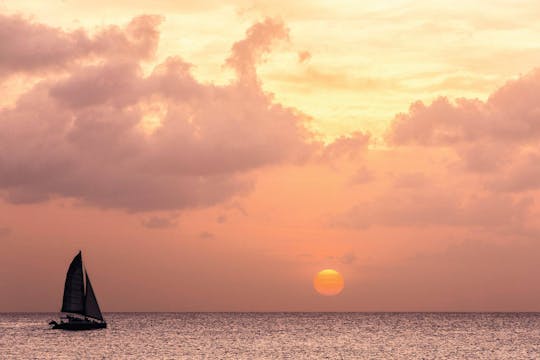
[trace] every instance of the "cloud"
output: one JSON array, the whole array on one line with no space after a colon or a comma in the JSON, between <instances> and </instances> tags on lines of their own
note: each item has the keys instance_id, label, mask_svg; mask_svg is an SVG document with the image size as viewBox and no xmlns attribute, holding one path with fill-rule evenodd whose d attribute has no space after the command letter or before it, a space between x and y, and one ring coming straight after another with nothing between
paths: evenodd
<instances>
[{"instance_id":1,"label":"cloud","mask_svg":"<svg viewBox=\"0 0 540 360\"><path fill-rule=\"evenodd\" d=\"M374 180L374 176L370 170L363 166L363 167L360 168L350 177L349 182L352 185L367 184L373 181Z\"/></svg>"},{"instance_id":2,"label":"cloud","mask_svg":"<svg viewBox=\"0 0 540 360\"><path fill-rule=\"evenodd\" d=\"M528 154L523 154L517 159L501 174L489 181L489 188L495 191L506 192L519 192L532 190L536 190L540 188L540 168L538 165L540 161L540 154L536 153L530 153Z\"/></svg>"},{"instance_id":3,"label":"cloud","mask_svg":"<svg viewBox=\"0 0 540 360\"><path fill-rule=\"evenodd\" d=\"M253 84L257 78L255 65L263 54L269 52L272 44L277 40L285 40L289 38L289 31L280 20L267 18L263 21L255 24L247 30L245 39L237 42L233 45L231 56L227 60L227 64L236 70L240 82L246 84Z\"/></svg>"},{"instance_id":4,"label":"cloud","mask_svg":"<svg viewBox=\"0 0 540 360\"><path fill-rule=\"evenodd\" d=\"M66 32L60 29L33 22L20 16L9 16L0 14L0 68L0 73L27 72L50 69L65 70L65 66L76 60L86 59L89 57L137 59L146 59L152 57L158 45L159 34L157 27L163 19L158 16L140 16L135 18L125 27L112 26L104 27L91 36L83 28L70 32Z\"/></svg>"},{"instance_id":5,"label":"cloud","mask_svg":"<svg viewBox=\"0 0 540 360\"><path fill-rule=\"evenodd\" d=\"M245 39L234 44L227 62L238 73L238 81L221 87L198 82L190 72L191 65L176 56L156 65L150 75L144 76L140 61L153 53L159 37L156 27L161 18L148 16L134 18L124 29L114 26L105 28L91 37L81 30L69 33L30 22L21 18L0 22L0 33L20 32L50 45L48 49L59 49L59 54L54 56L31 53L15 44L2 42L4 49L0 66L13 72L55 66L66 72L63 77L48 76L21 96L13 107L0 109L0 186L7 201L17 203L45 201L53 197L68 197L89 205L138 211L177 209L215 205L252 189L253 183L247 173L255 168L303 159L318 146L304 126L305 117L294 110L273 102L271 97L263 92L256 81L255 63L263 53L269 51L273 41L288 37L288 32L281 22L270 19L255 24L247 31ZM95 54L100 55L100 61L87 63ZM43 57L43 62L32 62L34 57ZM147 129L149 118L152 122L151 130Z\"/></svg>"},{"instance_id":6,"label":"cloud","mask_svg":"<svg viewBox=\"0 0 540 360\"><path fill-rule=\"evenodd\" d=\"M406 173L400 174L395 178L394 182L394 186L398 188L417 188L424 187L427 182L426 176L421 172L414 172L410 173Z\"/></svg>"},{"instance_id":7,"label":"cloud","mask_svg":"<svg viewBox=\"0 0 540 360\"><path fill-rule=\"evenodd\" d=\"M335 210L330 222L334 225L359 229L373 227L388 228L397 227L422 228L431 227L438 228L453 227L476 231L525 233L536 226L534 217L536 193L540 188L539 152L540 127L540 68L506 84L492 93L486 101L460 98L452 101L442 96L428 105L421 102L414 102L407 113L398 114L391 124L383 147L374 146L364 153L370 140L368 135L361 133L340 138L325 147L322 157L348 159L350 163L341 166L342 171L349 171L349 185L361 183L368 185L350 188L344 210ZM374 183L367 168L376 170L378 174L387 173L385 177L379 176ZM360 167L356 163L356 154L362 154Z\"/></svg>"},{"instance_id":8,"label":"cloud","mask_svg":"<svg viewBox=\"0 0 540 360\"><path fill-rule=\"evenodd\" d=\"M216 218L216 222L220 224L222 224L226 223L228 219L226 215L220 215Z\"/></svg>"},{"instance_id":9,"label":"cloud","mask_svg":"<svg viewBox=\"0 0 540 360\"><path fill-rule=\"evenodd\" d=\"M175 221L175 217L167 217L153 216L151 217L142 221L142 225L147 228L154 229L160 229L173 227L177 225L177 222Z\"/></svg>"},{"instance_id":10,"label":"cloud","mask_svg":"<svg viewBox=\"0 0 540 360\"><path fill-rule=\"evenodd\" d=\"M461 170L465 170L466 172L481 173L492 173L508 164L512 158L512 154L517 148L513 146L506 146L500 142L486 140L488 141L472 141L466 144L461 144L455 147L455 150L461 161Z\"/></svg>"},{"instance_id":11,"label":"cloud","mask_svg":"<svg viewBox=\"0 0 540 360\"><path fill-rule=\"evenodd\" d=\"M355 132L349 135L339 137L329 144L323 149L322 156L322 160L334 160L343 157L353 160L359 155L366 151L370 141L370 134L361 132Z\"/></svg>"},{"instance_id":12,"label":"cloud","mask_svg":"<svg viewBox=\"0 0 540 360\"><path fill-rule=\"evenodd\" d=\"M298 62L300 63L304 63L310 60L312 56L310 52L308 51L300 51L302 52L298 52Z\"/></svg>"},{"instance_id":13,"label":"cloud","mask_svg":"<svg viewBox=\"0 0 540 360\"><path fill-rule=\"evenodd\" d=\"M540 75L540 68L516 80L510 81L491 95L488 100L484 102L476 99L457 99L453 102L441 96L428 106L419 101L410 106L409 113L403 113L396 116L388 134L388 140L393 144L399 145L414 144L435 146L452 145L482 140L498 141L510 144L520 143L537 139L540 135Z\"/></svg>"},{"instance_id":14,"label":"cloud","mask_svg":"<svg viewBox=\"0 0 540 360\"><path fill-rule=\"evenodd\" d=\"M215 236L214 234L207 231L204 231L200 233L198 237L201 239L206 239L204 240L213 239L215 238Z\"/></svg>"},{"instance_id":15,"label":"cloud","mask_svg":"<svg viewBox=\"0 0 540 360\"><path fill-rule=\"evenodd\" d=\"M352 252L348 252L344 254L339 258L339 259L341 263L346 264L351 264L355 262L356 262L357 258L355 254Z\"/></svg>"},{"instance_id":16,"label":"cloud","mask_svg":"<svg viewBox=\"0 0 540 360\"><path fill-rule=\"evenodd\" d=\"M130 61L111 61L93 66L85 66L78 69L72 73L70 77L63 81L56 82L49 87L49 95L54 100L61 102L64 107L76 109L98 105L109 105L119 108L135 104L148 90L144 88L145 83L138 63Z\"/></svg>"}]
</instances>

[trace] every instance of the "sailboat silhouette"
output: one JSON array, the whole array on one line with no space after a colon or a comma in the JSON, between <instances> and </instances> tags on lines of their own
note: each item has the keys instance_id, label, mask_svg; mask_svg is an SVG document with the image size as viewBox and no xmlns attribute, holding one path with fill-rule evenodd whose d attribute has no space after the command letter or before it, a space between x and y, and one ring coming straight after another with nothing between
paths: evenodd
<instances>
[{"instance_id":1,"label":"sailboat silhouette","mask_svg":"<svg viewBox=\"0 0 540 360\"><path fill-rule=\"evenodd\" d=\"M61 312L66 313L65 317L61 318L60 323L53 320L49 323L53 329L76 330L88 330L106 328L107 326L101 312L87 272L83 267L81 250L80 250L69 266L66 276ZM86 279L86 292L85 287L84 279Z\"/></svg>"}]
</instances>

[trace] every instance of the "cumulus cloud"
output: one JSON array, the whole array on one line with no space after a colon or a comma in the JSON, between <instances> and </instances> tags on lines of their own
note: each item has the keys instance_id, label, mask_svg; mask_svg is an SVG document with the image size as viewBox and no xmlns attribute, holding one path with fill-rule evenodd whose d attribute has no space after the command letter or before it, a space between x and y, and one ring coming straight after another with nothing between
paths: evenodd
<instances>
[{"instance_id":1,"label":"cumulus cloud","mask_svg":"<svg viewBox=\"0 0 540 360\"><path fill-rule=\"evenodd\" d=\"M359 171L352 179L353 184L370 180L369 172L365 171L365 165L379 170L386 169L387 176L351 195L351 201L356 203L333 218L332 222L338 225L363 229L373 226L388 227L462 227L498 231L502 229L520 231L532 226L534 221L531 214L534 209L535 191L540 190L540 151L538 144L540 137L540 70L536 70L531 73L509 82L496 91L485 101L459 98L453 101L443 97L437 99L428 105L418 102L412 104L408 112L396 115L387 133L387 143L384 149L374 149L365 155ZM335 154L347 155L352 148L361 151L370 138L360 135L355 138L343 137L324 149L326 155Z\"/></svg>"},{"instance_id":2,"label":"cumulus cloud","mask_svg":"<svg viewBox=\"0 0 540 360\"><path fill-rule=\"evenodd\" d=\"M492 173L511 161L513 153L517 148L514 146L509 146L498 141L488 140L482 141L473 141L455 146L454 148L461 161L460 168L461 171L476 173Z\"/></svg>"},{"instance_id":3,"label":"cumulus cloud","mask_svg":"<svg viewBox=\"0 0 540 360\"><path fill-rule=\"evenodd\" d=\"M333 160L344 157L353 160L359 155L366 151L370 140L370 134L361 132L355 132L349 135L339 137L329 144L323 149L322 156L322 160Z\"/></svg>"},{"instance_id":4,"label":"cumulus cloud","mask_svg":"<svg viewBox=\"0 0 540 360\"><path fill-rule=\"evenodd\" d=\"M231 56L227 60L227 64L233 68L237 73L240 82L250 84L256 81L256 69L255 65L262 55L270 50L273 43L277 40L284 40L289 38L289 32L282 21L270 18L266 18L263 22L258 23L254 25L247 30L245 39L237 42L233 45Z\"/></svg>"},{"instance_id":5,"label":"cumulus cloud","mask_svg":"<svg viewBox=\"0 0 540 360\"><path fill-rule=\"evenodd\" d=\"M247 32L245 39L234 44L227 62L238 72L238 81L224 86L200 83L190 73L191 65L177 57L170 58L155 67L148 77L142 73L140 60L152 55L159 37L156 27L161 18L145 16L136 18L124 28L111 26L90 37L83 31L65 32L16 17L0 20L0 33L5 34L18 31L34 41L49 44L45 50L39 47L34 54L11 39L2 42L0 66L12 72L50 67L61 67L68 75L60 78L47 77L21 96L13 107L0 109L0 187L6 200L16 203L43 201L56 196L73 198L84 203L133 211L173 209L213 205L250 190L253 183L244 173L256 168L302 158L312 151L312 137L303 124L305 118L294 110L274 102L257 84L255 68L256 62L275 40L287 38L288 31L281 22L270 19L254 24ZM145 129L149 115L157 118L151 131ZM88 63L84 60L98 54L101 61ZM39 53L53 49L56 56ZM153 108L159 109L157 114L148 110Z\"/></svg>"},{"instance_id":6,"label":"cumulus cloud","mask_svg":"<svg viewBox=\"0 0 540 360\"><path fill-rule=\"evenodd\" d=\"M540 189L540 154L536 153L530 153L528 154L523 154L502 173L492 179L489 183L489 188L496 191L507 192L517 192L535 190Z\"/></svg>"},{"instance_id":7,"label":"cumulus cloud","mask_svg":"<svg viewBox=\"0 0 540 360\"><path fill-rule=\"evenodd\" d=\"M453 102L443 97L436 99L430 106L420 102L413 103L410 108L408 113L399 114L394 121L388 135L389 141L397 145L414 143L425 145L446 145L488 139L513 143L536 139L540 136L540 68L518 79L511 81L493 93L486 102L475 99L458 99Z\"/></svg>"},{"instance_id":8,"label":"cumulus cloud","mask_svg":"<svg viewBox=\"0 0 540 360\"><path fill-rule=\"evenodd\" d=\"M458 99L453 102L446 98L439 98L429 105L417 102L412 105L407 113L397 115L389 130L387 138L392 145L413 145L447 147L453 148L462 161L463 169L470 172L484 173L496 171L520 158L525 150L535 145L540 137L540 70L536 70L524 76L509 82L492 94L486 102L474 99Z\"/></svg>"},{"instance_id":9,"label":"cumulus cloud","mask_svg":"<svg viewBox=\"0 0 540 360\"><path fill-rule=\"evenodd\" d=\"M103 28L91 35L83 29L67 32L60 29L37 23L20 16L9 16L0 14L0 75L12 72L29 72L47 69L62 69L66 65L76 60L94 56L98 57L135 59L146 59L152 57L158 45L159 33L157 27L163 19L158 16L141 16L134 18L126 27L111 26Z\"/></svg>"}]
</instances>

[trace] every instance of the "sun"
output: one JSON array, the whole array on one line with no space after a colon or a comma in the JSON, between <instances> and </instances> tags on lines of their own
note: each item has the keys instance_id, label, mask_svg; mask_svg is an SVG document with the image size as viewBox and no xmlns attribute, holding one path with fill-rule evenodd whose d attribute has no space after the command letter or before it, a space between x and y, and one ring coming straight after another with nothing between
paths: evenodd
<instances>
[{"instance_id":1,"label":"sun","mask_svg":"<svg viewBox=\"0 0 540 360\"><path fill-rule=\"evenodd\" d=\"M316 274L313 281L313 285L315 289L319 294L327 296L331 296L338 295L343 290L344 286L344 280L341 274L335 270L331 269L324 269Z\"/></svg>"}]
</instances>

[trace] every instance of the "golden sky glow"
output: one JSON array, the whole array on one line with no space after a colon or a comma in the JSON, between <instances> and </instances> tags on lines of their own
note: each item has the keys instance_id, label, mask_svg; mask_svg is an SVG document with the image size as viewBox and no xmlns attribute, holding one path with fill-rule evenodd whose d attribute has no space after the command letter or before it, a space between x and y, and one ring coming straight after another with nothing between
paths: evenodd
<instances>
[{"instance_id":1,"label":"golden sky glow","mask_svg":"<svg viewBox=\"0 0 540 360\"><path fill-rule=\"evenodd\" d=\"M223 55L252 22L266 16L276 16L282 19L290 30L290 41L275 48L259 70L264 88L275 94L277 100L301 110L314 118L311 126L320 131L322 136L331 138L360 129L380 134L396 113L406 110L409 104L417 100L429 101L438 96L486 98L490 91L512 78L535 67L540 60L537 38L540 28L537 21L540 11L540 6L534 1L495 1L488 6L468 1L434 1L408 0L376 2L354 1L317 1L301 2L249 1L226 2L204 1L194 6L191 1L117 1L100 5L100 1L63 1L57 0L44 7L41 1L0 2L0 10L9 13L22 13L49 24L65 28L92 27L129 21L132 17L142 14L157 14L164 17L157 60L180 54L187 61L194 64L193 72L200 80L218 83L229 81L233 74L223 69ZM303 51L309 52L309 58L300 63L298 54Z\"/></svg>"},{"instance_id":2,"label":"golden sky glow","mask_svg":"<svg viewBox=\"0 0 540 360\"><path fill-rule=\"evenodd\" d=\"M13 296L0 298L0 311L53 310L58 306L66 262L81 248L92 267L93 281L105 311L293 311L540 310L537 258L540 229L540 147L540 70L540 3L530 0L499 0L484 2L428 0L356 1L209 1L81 0L27 1L0 1L0 245L0 288ZM312 276L324 267L339 269L347 278L347 289L330 302L313 291Z\"/></svg>"}]
</instances>

